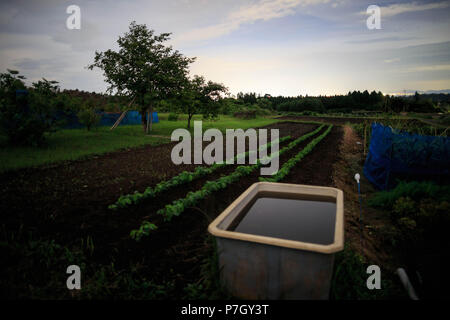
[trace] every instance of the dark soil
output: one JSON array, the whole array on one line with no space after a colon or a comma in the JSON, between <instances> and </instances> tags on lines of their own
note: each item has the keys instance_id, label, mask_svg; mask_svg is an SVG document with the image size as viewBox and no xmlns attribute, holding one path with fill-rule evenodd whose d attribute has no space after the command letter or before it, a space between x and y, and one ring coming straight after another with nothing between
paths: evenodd
<instances>
[{"instance_id":1,"label":"dark soil","mask_svg":"<svg viewBox=\"0 0 450 320\"><path fill-rule=\"evenodd\" d=\"M149 146L115 152L79 161L68 162L55 167L11 172L0 175L0 210L2 214L3 238L10 238L22 229L33 232L33 238L52 240L69 248L77 246L81 239L91 238L96 248L86 264L93 266L110 265L113 261L116 269L126 273L131 268L138 270L140 276L157 283L174 282L177 289L175 298L183 297L183 289L187 284L199 281L200 263L211 254L211 245L206 241L208 223L222 212L233 200L253 183L258 181L259 170L203 201L195 208L188 209L170 222L164 222L156 211L175 200L184 197L188 192L200 189L207 180L214 180L233 171L235 166L229 166L205 178L196 180L188 185L177 187L155 199L144 202L138 206L116 211L107 210L107 206L115 202L120 195L140 191L185 170L192 171L195 165L174 165L169 157L174 143L157 146ZM336 126L331 132L288 176L283 182L329 186L333 186L332 174L342 136L342 129ZM280 138L288 134L295 138L313 130L317 126L286 122L272 125L265 128L280 128ZM130 231L139 227L143 220L148 220L159 226L157 230L139 243L129 237ZM52 298L70 297L68 290L63 288L55 288L40 298ZM16 283L17 288L9 288L8 293L13 296L27 296L26 286L30 284ZM311 138L281 157L280 166L309 142ZM10 264L4 263L11 274L17 260L11 260ZM36 283L46 283L46 275L37 275Z\"/></svg>"},{"instance_id":2,"label":"dark soil","mask_svg":"<svg viewBox=\"0 0 450 320\"><path fill-rule=\"evenodd\" d=\"M297 116L292 115L288 116L281 116L276 119L287 120L312 121L327 123L330 123L336 125L342 125L348 123L356 124L358 123L362 123L366 120L363 118L341 117L327 117L305 116Z\"/></svg>"}]
</instances>

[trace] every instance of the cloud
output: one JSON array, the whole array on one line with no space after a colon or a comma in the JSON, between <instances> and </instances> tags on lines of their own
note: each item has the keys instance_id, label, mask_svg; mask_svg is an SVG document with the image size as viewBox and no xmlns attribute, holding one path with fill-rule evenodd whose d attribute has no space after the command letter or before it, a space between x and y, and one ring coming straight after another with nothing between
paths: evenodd
<instances>
[{"instance_id":1,"label":"cloud","mask_svg":"<svg viewBox=\"0 0 450 320\"><path fill-rule=\"evenodd\" d=\"M370 37L370 38L365 35L366 39L350 40L346 41L346 43L353 44L358 44L384 42L395 42L411 40L418 39L418 37L404 37L396 36L382 37L374 38Z\"/></svg>"},{"instance_id":2,"label":"cloud","mask_svg":"<svg viewBox=\"0 0 450 320\"><path fill-rule=\"evenodd\" d=\"M382 61L385 63L391 63L400 61L400 59L398 58L394 58L390 59L386 59Z\"/></svg>"},{"instance_id":3,"label":"cloud","mask_svg":"<svg viewBox=\"0 0 450 320\"><path fill-rule=\"evenodd\" d=\"M243 24L253 23L260 20L265 21L294 14L296 8L300 6L305 7L307 6L327 3L331 0L264 0L248 5L242 6L237 10L230 13L227 17L224 22L208 26L204 28L197 28L183 34L175 40L192 41L205 40L222 36L230 33L238 29Z\"/></svg>"},{"instance_id":4,"label":"cloud","mask_svg":"<svg viewBox=\"0 0 450 320\"><path fill-rule=\"evenodd\" d=\"M415 12L435 9L439 9L446 8L450 6L450 1L443 1L441 2L436 2L432 3L420 4L416 2L400 4L395 4L384 7L381 7L381 13L382 17L389 17L404 13L411 12Z\"/></svg>"},{"instance_id":5,"label":"cloud","mask_svg":"<svg viewBox=\"0 0 450 320\"><path fill-rule=\"evenodd\" d=\"M437 71L450 71L450 64L439 64L441 65L436 65L418 66L414 67L407 70L409 72L418 72Z\"/></svg>"}]
</instances>

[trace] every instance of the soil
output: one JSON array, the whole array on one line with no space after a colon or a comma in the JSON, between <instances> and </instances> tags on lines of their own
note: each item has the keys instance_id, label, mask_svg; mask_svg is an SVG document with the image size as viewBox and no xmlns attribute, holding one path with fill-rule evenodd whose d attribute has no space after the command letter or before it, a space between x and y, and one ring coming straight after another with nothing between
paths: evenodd
<instances>
[{"instance_id":1,"label":"soil","mask_svg":"<svg viewBox=\"0 0 450 320\"><path fill-rule=\"evenodd\" d=\"M367 198L376 191L362 173L365 158L364 153L362 140L350 126L343 126L343 137L340 149L340 155L339 159L334 166L334 180L337 187L344 191L345 197L344 201L345 205L344 209L346 218L345 233L346 241L355 251L359 253L368 260L392 272L396 261L387 248L383 247L381 240L375 236L375 230L381 226L390 225L391 223L389 217L383 212L375 210L365 205ZM360 173L361 196L362 210L361 212L357 188L357 183L353 176L357 173ZM362 218L362 224L360 224L360 214Z\"/></svg>"},{"instance_id":2,"label":"soil","mask_svg":"<svg viewBox=\"0 0 450 320\"><path fill-rule=\"evenodd\" d=\"M5 173L0 176L0 204L3 231L11 235L23 229L33 233L33 239L48 239L72 249L83 239L91 238L96 248L87 263L94 266L104 266L113 263L118 271L125 274L132 268L143 278L159 283L174 283L176 295L170 298L183 298L183 290L188 284L198 283L203 262L209 258L213 250L207 230L207 225L253 183L258 182L259 170L205 199L194 208L189 208L169 222L165 222L156 212L165 205L185 196L188 192L200 189L207 180L214 180L233 171L236 166L231 164L206 177L193 181L188 185L178 186L154 199L146 201L136 206L116 211L108 210L107 206L115 202L120 195L144 190L185 170L194 170L195 165L174 165L169 157L175 142L161 145L127 149L82 160L67 162L57 165ZM346 243L371 261L391 269L392 259L371 231L378 226L387 223L387 218L380 213L364 207L364 225L361 245L358 196L353 178L355 172L361 172L364 159L362 144L356 143L361 140L349 126L336 126L281 182L336 187L344 191L345 199L345 231ZM283 122L264 127L280 129L280 137L291 135L294 139L316 129L316 125L293 122ZM132 240L129 235L131 230L138 228L144 219L153 222L159 227L151 235L139 242ZM280 166L322 132L326 128L280 157ZM43 298L54 298L69 297L67 290L53 288ZM10 296L26 296L25 285L8 290ZM373 192L368 182L362 179L362 195ZM44 277L36 283L45 283L49 280ZM286 141L280 148L290 142Z\"/></svg>"},{"instance_id":3,"label":"soil","mask_svg":"<svg viewBox=\"0 0 450 320\"><path fill-rule=\"evenodd\" d=\"M277 118L277 119L284 120L289 120L310 121L321 122L326 123L330 123L336 125L343 125L347 123L362 123L366 120L363 118L341 117L342 118L336 117L327 117L305 116L297 116L292 115L288 116L282 116Z\"/></svg>"},{"instance_id":4,"label":"soil","mask_svg":"<svg viewBox=\"0 0 450 320\"><path fill-rule=\"evenodd\" d=\"M156 146L148 146L118 151L77 161L66 162L59 165L28 169L5 173L0 176L0 209L2 213L2 227L6 235L25 230L32 233L34 239L54 240L59 244L69 247L77 246L82 239L91 238L95 246L95 251L88 262L92 265L107 265L114 261L117 270L127 270L131 265L140 267L139 274L158 283L166 281L175 281L177 287L184 288L187 284L198 281L201 261L211 254L211 245L207 240L207 225L240 194L253 183L258 181L259 170L235 183L221 192L204 200L195 208L190 208L170 222L164 222L156 211L175 200L184 197L187 192L198 190L208 180L214 180L233 171L235 166L227 166L209 176L175 188L154 200L145 202L136 207L115 211L107 209L108 205L114 203L121 194L131 193L135 190L141 191L185 170L192 171L196 165L174 165L169 157L175 142ZM342 130L336 126L331 132L301 163L283 182L310 184L329 186L333 185L332 176L333 164L337 159ZM317 125L283 122L264 127L280 129L280 137L290 134L294 139L315 129ZM159 227L151 236L138 243L129 238L130 231L139 227L145 218ZM312 137L281 157L280 166L314 138ZM48 298L67 295L66 291L55 290ZM10 294L20 294L10 290Z\"/></svg>"}]
</instances>

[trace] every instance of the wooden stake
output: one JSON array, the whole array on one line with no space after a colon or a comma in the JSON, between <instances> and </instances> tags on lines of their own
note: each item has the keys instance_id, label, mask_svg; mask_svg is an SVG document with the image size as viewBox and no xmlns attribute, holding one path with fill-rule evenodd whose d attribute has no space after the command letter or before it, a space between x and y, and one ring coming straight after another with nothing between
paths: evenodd
<instances>
[{"instance_id":1,"label":"wooden stake","mask_svg":"<svg viewBox=\"0 0 450 320\"><path fill-rule=\"evenodd\" d=\"M366 127L366 122L364 122L364 145L363 154L365 157L366 153L366 129L367 125Z\"/></svg>"},{"instance_id":2,"label":"wooden stake","mask_svg":"<svg viewBox=\"0 0 450 320\"><path fill-rule=\"evenodd\" d=\"M115 129L120 123L123 119L128 111L129 110L125 110L127 111L124 111L121 115L116 121L110 129L111 130ZM129 103L127 107L127 109L128 109L133 102L134 102L135 98L133 98Z\"/></svg>"}]
</instances>

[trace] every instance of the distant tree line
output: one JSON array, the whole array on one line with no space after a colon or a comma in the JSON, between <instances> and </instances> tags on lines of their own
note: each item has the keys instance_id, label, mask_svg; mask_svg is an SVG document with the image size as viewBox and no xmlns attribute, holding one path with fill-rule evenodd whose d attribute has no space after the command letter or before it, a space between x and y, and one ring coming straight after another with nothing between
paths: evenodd
<instances>
[{"instance_id":1,"label":"distant tree line","mask_svg":"<svg viewBox=\"0 0 450 320\"><path fill-rule=\"evenodd\" d=\"M356 91L350 92L346 95L322 96L300 96L293 97L262 95L258 95L255 93L238 93L236 97L233 101L236 104L244 105L248 107L253 106L280 112L325 113L348 113L360 111L379 112L389 112L393 113L404 112L416 112L429 113L445 111L450 103L450 95L446 94L420 94L416 92L414 96L402 96L384 95L380 92L373 91L369 93L366 89L364 92Z\"/></svg>"}]
</instances>

